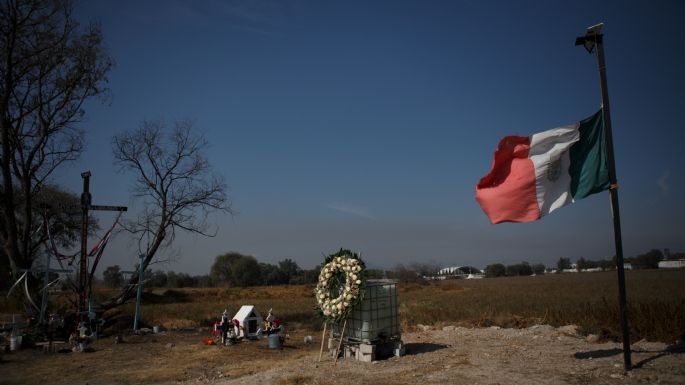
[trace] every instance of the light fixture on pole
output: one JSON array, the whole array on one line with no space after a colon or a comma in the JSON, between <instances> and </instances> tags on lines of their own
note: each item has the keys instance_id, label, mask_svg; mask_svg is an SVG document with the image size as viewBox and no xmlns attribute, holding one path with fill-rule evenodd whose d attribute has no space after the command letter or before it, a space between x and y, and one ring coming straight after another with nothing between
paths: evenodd
<instances>
[{"instance_id":1,"label":"light fixture on pole","mask_svg":"<svg viewBox=\"0 0 685 385\"><path fill-rule=\"evenodd\" d=\"M603 27L603 23L599 23L599 24L586 28L586 35L581 37L577 37L575 43L576 46L583 45L588 52L588 53L592 53L597 43L602 43L602 36L601 31Z\"/></svg>"}]
</instances>

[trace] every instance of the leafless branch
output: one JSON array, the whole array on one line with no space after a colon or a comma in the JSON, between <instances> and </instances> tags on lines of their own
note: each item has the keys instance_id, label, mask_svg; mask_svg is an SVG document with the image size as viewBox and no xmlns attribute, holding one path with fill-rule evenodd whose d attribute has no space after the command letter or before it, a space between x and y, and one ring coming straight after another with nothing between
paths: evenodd
<instances>
[{"instance_id":1,"label":"leafless branch","mask_svg":"<svg viewBox=\"0 0 685 385\"><path fill-rule=\"evenodd\" d=\"M213 237L217 232L211 230L207 220L210 213L214 212L233 213L230 200L226 191L227 187L222 177L214 173L205 153L208 143L202 135L196 133L190 120L177 121L169 130L163 121L144 121L137 128L115 136L112 141L115 162L120 172L129 172L137 175L131 190L144 207L135 220L125 222L125 229L136 237L139 251L147 256L143 261L145 269L154 260L156 253L172 244L178 231L183 231ZM104 307L122 303L133 293L128 286L119 296L103 304ZM135 283L137 277L133 276L131 283Z\"/></svg>"}]
</instances>

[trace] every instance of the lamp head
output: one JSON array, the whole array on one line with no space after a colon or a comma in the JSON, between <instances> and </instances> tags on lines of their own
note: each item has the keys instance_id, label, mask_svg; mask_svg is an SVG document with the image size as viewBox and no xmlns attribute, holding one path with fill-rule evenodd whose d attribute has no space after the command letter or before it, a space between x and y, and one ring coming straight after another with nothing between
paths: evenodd
<instances>
[{"instance_id":1,"label":"lamp head","mask_svg":"<svg viewBox=\"0 0 685 385\"><path fill-rule=\"evenodd\" d=\"M582 45L589 52L587 53L592 53L597 42L601 42L602 36L601 31L603 27L603 23L599 23L586 29L586 35L581 37L576 38L575 46Z\"/></svg>"},{"instance_id":2,"label":"lamp head","mask_svg":"<svg viewBox=\"0 0 685 385\"><path fill-rule=\"evenodd\" d=\"M603 27L603 23L599 23L586 29L586 36L600 35L598 34L600 34Z\"/></svg>"}]
</instances>

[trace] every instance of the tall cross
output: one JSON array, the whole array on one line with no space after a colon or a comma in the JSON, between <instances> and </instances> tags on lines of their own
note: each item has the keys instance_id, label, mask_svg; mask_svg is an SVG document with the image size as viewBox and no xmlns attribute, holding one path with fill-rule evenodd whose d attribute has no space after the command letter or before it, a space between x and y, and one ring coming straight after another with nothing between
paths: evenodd
<instances>
[{"instance_id":1,"label":"tall cross","mask_svg":"<svg viewBox=\"0 0 685 385\"><path fill-rule=\"evenodd\" d=\"M81 197L82 220L81 237L81 253L80 264L79 287L79 294L78 311L81 315L86 309L87 291L88 286L87 253L88 217L89 210L106 211L127 211L127 206L113 206L91 205L92 197L89 191L89 184L91 173L90 171L86 171L81 174L83 181L83 191Z\"/></svg>"}]
</instances>

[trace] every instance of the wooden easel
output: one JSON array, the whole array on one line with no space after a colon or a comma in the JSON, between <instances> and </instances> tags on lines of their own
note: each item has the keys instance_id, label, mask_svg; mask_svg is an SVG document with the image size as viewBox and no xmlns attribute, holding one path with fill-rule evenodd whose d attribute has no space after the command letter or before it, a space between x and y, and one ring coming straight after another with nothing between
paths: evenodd
<instances>
[{"instance_id":1,"label":"wooden easel","mask_svg":"<svg viewBox=\"0 0 685 385\"><path fill-rule=\"evenodd\" d=\"M337 361L339 353L342 343L346 326L347 318L346 318L343 324L343 327L340 336L340 338L338 346L336 350L335 357L333 365L335 366L337 363Z\"/></svg>"},{"instance_id":2,"label":"wooden easel","mask_svg":"<svg viewBox=\"0 0 685 385\"><path fill-rule=\"evenodd\" d=\"M347 319L345 319L343 324L342 331L341 331L339 343L336 349L334 361L333 365L336 366L338 357L342 343L346 326ZM321 346L320 349L320 353L319 357L318 362L321 362L325 340L326 334L327 324L328 323L324 321Z\"/></svg>"},{"instance_id":3,"label":"wooden easel","mask_svg":"<svg viewBox=\"0 0 685 385\"><path fill-rule=\"evenodd\" d=\"M326 330L327 326L327 322L325 321L324 321L322 338L321 341L320 356L319 354L318 362L321 362L323 351L325 339Z\"/></svg>"}]
</instances>

